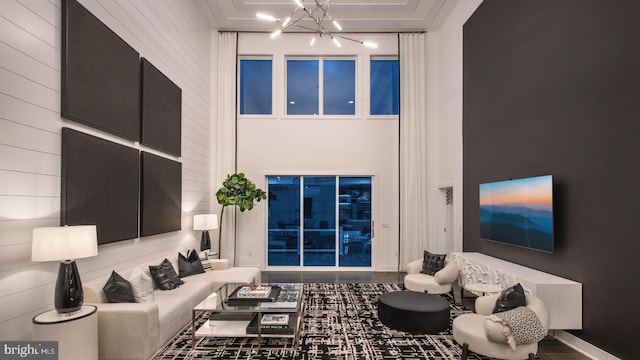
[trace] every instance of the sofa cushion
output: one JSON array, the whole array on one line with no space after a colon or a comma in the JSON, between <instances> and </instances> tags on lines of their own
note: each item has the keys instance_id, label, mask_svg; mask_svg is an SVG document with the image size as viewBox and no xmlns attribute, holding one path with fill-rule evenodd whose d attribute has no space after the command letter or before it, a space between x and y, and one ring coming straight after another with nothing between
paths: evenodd
<instances>
[{"instance_id":1,"label":"sofa cushion","mask_svg":"<svg viewBox=\"0 0 640 360\"><path fill-rule=\"evenodd\" d=\"M501 292L497 299L494 307L492 313L505 312L516 308L520 306L526 306L526 299L524 290L520 283L517 283Z\"/></svg>"},{"instance_id":2,"label":"sofa cushion","mask_svg":"<svg viewBox=\"0 0 640 360\"><path fill-rule=\"evenodd\" d=\"M103 288L104 293L108 302L112 303L116 303L135 302L135 298L133 292L131 284L124 278L114 271L112 271L111 275L107 281Z\"/></svg>"},{"instance_id":3,"label":"sofa cushion","mask_svg":"<svg viewBox=\"0 0 640 360\"><path fill-rule=\"evenodd\" d=\"M156 291L154 303L158 305L158 324L159 322L158 335L159 343L164 344L179 332L185 325L191 321L192 311L191 298L182 294L174 293L174 291Z\"/></svg>"},{"instance_id":4,"label":"sofa cushion","mask_svg":"<svg viewBox=\"0 0 640 360\"><path fill-rule=\"evenodd\" d=\"M184 283L178 276L173 266L169 260L165 258L160 265L150 265L149 267L151 275L157 287L162 290L170 290L176 288Z\"/></svg>"},{"instance_id":5,"label":"sofa cushion","mask_svg":"<svg viewBox=\"0 0 640 360\"><path fill-rule=\"evenodd\" d=\"M416 274L407 274L404 278L404 286L407 290L419 292L426 292L432 294L440 294L449 293L452 288L450 283L441 284L436 281L435 277L424 274L418 273Z\"/></svg>"},{"instance_id":6,"label":"sofa cushion","mask_svg":"<svg viewBox=\"0 0 640 360\"><path fill-rule=\"evenodd\" d=\"M181 278L205 272L202 263L195 249L194 249L190 251L186 257L181 253L178 254L178 259L179 277Z\"/></svg>"},{"instance_id":7,"label":"sofa cushion","mask_svg":"<svg viewBox=\"0 0 640 360\"><path fill-rule=\"evenodd\" d=\"M143 272L140 268L137 267L133 269L129 279L128 279L132 286L134 296L136 302L144 302L153 301L153 281L151 277Z\"/></svg>"},{"instance_id":8,"label":"sofa cushion","mask_svg":"<svg viewBox=\"0 0 640 360\"><path fill-rule=\"evenodd\" d=\"M427 251L424 251L423 258L422 270L421 272L428 275L433 275L444 267L446 255L444 254L433 254Z\"/></svg>"},{"instance_id":9,"label":"sofa cushion","mask_svg":"<svg viewBox=\"0 0 640 360\"><path fill-rule=\"evenodd\" d=\"M156 296L167 294L183 295L189 297L190 301L190 308L193 308L211 294L213 290L210 281L203 281L197 278L197 275L184 278L184 284L177 288L169 291L163 291L157 290L155 293Z\"/></svg>"}]
</instances>

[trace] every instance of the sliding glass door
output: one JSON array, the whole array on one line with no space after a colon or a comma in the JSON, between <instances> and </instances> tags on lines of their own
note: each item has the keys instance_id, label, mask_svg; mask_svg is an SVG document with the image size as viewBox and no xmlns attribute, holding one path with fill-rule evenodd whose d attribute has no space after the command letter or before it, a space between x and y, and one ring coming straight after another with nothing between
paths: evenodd
<instances>
[{"instance_id":1,"label":"sliding glass door","mask_svg":"<svg viewBox=\"0 0 640 360\"><path fill-rule=\"evenodd\" d=\"M336 262L336 204L335 200L336 196L336 177L312 177L308 176L303 178L303 216L304 220L303 243L303 266L335 266Z\"/></svg>"},{"instance_id":2,"label":"sliding glass door","mask_svg":"<svg viewBox=\"0 0 640 360\"><path fill-rule=\"evenodd\" d=\"M268 176L268 266L343 267L371 267L372 218L371 213L371 177L315 176Z\"/></svg>"},{"instance_id":3,"label":"sliding glass door","mask_svg":"<svg viewBox=\"0 0 640 360\"><path fill-rule=\"evenodd\" d=\"M371 177L339 177L339 227L340 231L339 242L340 250L339 255L339 262L340 266L354 266L371 267L372 220L371 211Z\"/></svg>"},{"instance_id":4,"label":"sliding glass door","mask_svg":"<svg viewBox=\"0 0 640 360\"><path fill-rule=\"evenodd\" d=\"M301 178L297 176L276 176L268 178L268 266L297 266L301 265L300 230L301 226L300 219L300 193Z\"/></svg>"}]
</instances>

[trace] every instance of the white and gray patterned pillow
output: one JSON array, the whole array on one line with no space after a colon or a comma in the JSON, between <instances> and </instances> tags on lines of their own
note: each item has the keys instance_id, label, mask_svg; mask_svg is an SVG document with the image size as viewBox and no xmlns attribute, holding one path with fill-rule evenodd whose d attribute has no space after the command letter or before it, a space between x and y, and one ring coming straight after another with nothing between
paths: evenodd
<instances>
[{"instance_id":1,"label":"white and gray patterned pillow","mask_svg":"<svg viewBox=\"0 0 640 360\"><path fill-rule=\"evenodd\" d=\"M207 253L203 252L199 253L199 255L203 268L205 271L209 271L213 270L210 262L208 258L208 257Z\"/></svg>"},{"instance_id":2,"label":"white and gray patterned pillow","mask_svg":"<svg viewBox=\"0 0 640 360\"><path fill-rule=\"evenodd\" d=\"M525 306L521 306L514 309L507 311L493 314L488 316L485 324L485 329L492 327L486 322L490 321L497 323L502 324L502 334L506 337L507 342L514 351L517 345L531 344L539 341L545 337L547 333L536 313L531 309Z\"/></svg>"}]
</instances>

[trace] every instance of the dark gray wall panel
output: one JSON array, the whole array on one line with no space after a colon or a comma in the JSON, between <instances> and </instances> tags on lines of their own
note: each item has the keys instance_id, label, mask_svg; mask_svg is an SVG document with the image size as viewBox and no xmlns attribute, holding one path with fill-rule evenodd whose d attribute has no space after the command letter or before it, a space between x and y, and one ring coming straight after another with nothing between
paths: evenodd
<instances>
[{"instance_id":1,"label":"dark gray wall panel","mask_svg":"<svg viewBox=\"0 0 640 360\"><path fill-rule=\"evenodd\" d=\"M121 145L67 128L62 128L61 225L97 225L98 243L102 244L136 238L138 234L139 177L140 167L138 150Z\"/></svg>"},{"instance_id":2,"label":"dark gray wall panel","mask_svg":"<svg viewBox=\"0 0 640 360\"><path fill-rule=\"evenodd\" d=\"M181 156L181 128L182 94L181 89L147 60L142 57L141 64L141 143L177 156Z\"/></svg>"},{"instance_id":3,"label":"dark gray wall panel","mask_svg":"<svg viewBox=\"0 0 640 360\"><path fill-rule=\"evenodd\" d=\"M181 226L182 178L182 164L147 152L141 152L141 197L140 236L147 236L180 230Z\"/></svg>"},{"instance_id":4,"label":"dark gray wall panel","mask_svg":"<svg viewBox=\"0 0 640 360\"><path fill-rule=\"evenodd\" d=\"M61 116L97 128L122 137L136 141L140 139L139 85L140 79L139 53L75 0L63 0L62 5L62 71Z\"/></svg>"}]
</instances>

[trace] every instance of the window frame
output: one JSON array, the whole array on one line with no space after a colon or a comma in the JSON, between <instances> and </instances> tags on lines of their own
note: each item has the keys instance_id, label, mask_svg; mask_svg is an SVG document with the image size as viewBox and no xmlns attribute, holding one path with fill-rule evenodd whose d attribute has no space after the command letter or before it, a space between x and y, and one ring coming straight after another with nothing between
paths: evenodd
<instances>
[{"instance_id":1,"label":"window frame","mask_svg":"<svg viewBox=\"0 0 640 360\"><path fill-rule=\"evenodd\" d=\"M322 104L323 99L322 92L323 88L322 79L323 62L321 57L313 56L284 56L283 67L283 93L284 93L282 105L282 118L299 118L314 119L322 116L323 102ZM289 76L288 71L288 60L297 60L318 61L318 114L288 114L288 103L289 99L288 90L288 80Z\"/></svg>"},{"instance_id":2,"label":"window frame","mask_svg":"<svg viewBox=\"0 0 640 360\"><path fill-rule=\"evenodd\" d=\"M367 69L370 74L366 77L368 82L366 85L368 92L367 99L368 99L366 112L369 119L384 120L400 120L401 104L401 90L400 77L399 75L398 84L399 87L398 92L398 114L371 114L371 62L374 60L393 60L398 61L398 68L400 71L400 64L398 55L370 55L368 61L368 65Z\"/></svg>"},{"instance_id":3,"label":"window frame","mask_svg":"<svg viewBox=\"0 0 640 360\"><path fill-rule=\"evenodd\" d=\"M244 118L251 118L272 119L277 117L276 101L275 70L275 60L273 55L239 55L237 58L236 90L236 96L237 100L236 109L236 116ZM271 114L242 114L240 106L241 92L241 60L267 60L271 61Z\"/></svg>"},{"instance_id":4,"label":"window frame","mask_svg":"<svg viewBox=\"0 0 640 360\"><path fill-rule=\"evenodd\" d=\"M283 111L282 118L289 119L320 119L324 120L345 119L355 119L360 117L361 97L359 96L360 92L360 73L361 71L357 55L315 55L309 56L285 55L283 63L284 85L283 90L284 94L283 101ZM330 115L324 114L324 60L350 60L354 62L355 71L354 74L354 114ZM318 60L318 114L313 115L309 114L304 115L300 114L288 114L288 68L288 60Z\"/></svg>"},{"instance_id":5,"label":"window frame","mask_svg":"<svg viewBox=\"0 0 640 360\"><path fill-rule=\"evenodd\" d=\"M265 227L264 263L267 270L288 271L298 271L302 269L309 271L331 269L336 270L340 269L347 270L370 270L376 267L376 257L378 240L375 235L375 225L377 221L378 203L379 195L376 182L379 175L375 172L366 171L358 172L339 172L338 176L335 171L324 172L307 172L303 171L294 173L288 172L264 173L268 199L270 192L269 177L292 177L299 178L298 187L299 201L298 205L299 217L297 247L299 263L291 265L269 265L269 232L278 230L269 228L270 222L268 204L264 219ZM320 177L335 178L334 211L335 221L335 246L335 263L331 265L315 265L305 264L304 257L305 252L304 241L305 230L306 230L304 213L305 205L305 178L317 178ZM341 263L340 247L343 243L344 239L342 235L340 221L340 190L341 178L369 178L369 194L370 198L369 211L370 230L369 237L370 244L369 263L365 265L351 265Z\"/></svg>"}]
</instances>

